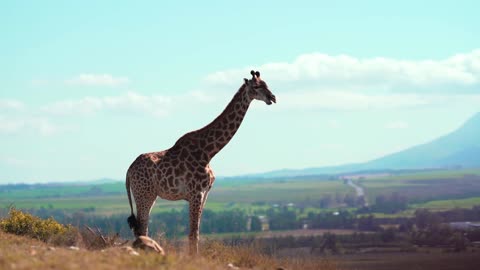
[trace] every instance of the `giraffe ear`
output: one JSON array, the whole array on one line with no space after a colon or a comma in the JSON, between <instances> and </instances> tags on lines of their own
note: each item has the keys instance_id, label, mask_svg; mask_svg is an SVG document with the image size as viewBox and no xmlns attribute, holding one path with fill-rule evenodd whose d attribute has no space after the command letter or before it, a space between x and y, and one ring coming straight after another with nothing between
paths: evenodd
<instances>
[{"instance_id":1,"label":"giraffe ear","mask_svg":"<svg viewBox=\"0 0 480 270\"><path fill-rule=\"evenodd\" d=\"M248 79L244 78L245 84L248 84Z\"/></svg>"}]
</instances>

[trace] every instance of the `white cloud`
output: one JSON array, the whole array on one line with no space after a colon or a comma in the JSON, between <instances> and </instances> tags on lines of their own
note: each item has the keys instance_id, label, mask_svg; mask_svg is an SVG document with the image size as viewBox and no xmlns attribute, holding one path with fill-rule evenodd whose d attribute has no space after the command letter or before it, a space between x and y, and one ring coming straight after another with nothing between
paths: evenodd
<instances>
[{"instance_id":1,"label":"white cloud","mask_svg":"<svg viewBox=\"0 0 480 270\"><path fill-rule=\"evenodd\" d=\"M392 109L405 108L428 105L432 102L428 97L414 94L380 94L374 95L343 91L344 92L336 91L306 91L297 93L291 92L277 95L278 100L277 104L278 108L295 109L312 109L335 110L356 110L379 109Z\"/></svg>"},{"instance_id":2,"label":"white cloud","mask_svg":"<svg viewBox=\"0 0 480 270\"><path fill-rule=\"evenodd\" d=\"M32 117L28 116L16 117L10 117L0 116L0 134L9 134L28 133L32 133L36 135L49 136L53 135L59 132L61 129L50 121L49 119L42 117Z\"/></svg>"},{"instance_id":3,"label":"white cloud","mask_svg":"<svg viewBox=\"0 0 480 270\"><path fill-rule=\"evenodd\" d=\"M345 55L334 56L318 53L305 54L298 56L293 62L279 62L262 64L258 69L277 97L276 109L290 109L357 110L382 109L380 110L420 107L426 107L463 104L470 106L480 106L480 48L468 53L458 54L439 60L426 59L410 60L376 57L368 58L361 58ZM248 77L250 67L239 69L232 69L213 73L206 76L205 80L209 86L222 88L239 86L243 77Z\"/></svg>"},{"instance_id":4,"label":"white cloud","mask_svg":"<svg viewBox=\"0 0 480 270\"><path fill-rule=\"evenodd\" d=\"M407 122L403 121L392 121L394 122L387 123L385 126L385 128L390 129L405 129L409 127L409 124Z\"/></svg>"},{"instance_id":5,"label":"white cloud","mask_svg":"<svg viewBox=\"0 0 480 270\"><path fill-rule=\"evenodd\" d=\"M408 60L378 57L364 59L346 55L333 56L319 53L304 54L299 56L292 62L279 62L263 64L257 68L264 76L267 82L274 82L279 85L289 85L295 87L299 86L302 88L306 85L311 88L328 90L333 87L345 90L357 89L364 90L391 90L407 92L413 92L421 90L450 92L454 93L466 89L470 91L472 87L480 85L480 48L469 53L456 55L440 60L425 59L421 60ZM212 73L205 77L206 82L215 85L223 85L238 84L243 77L247 77L250 67L234 69Z\"/></svg>"},{"instance_id":6,"label":"white cloud","mask_svg":"<svg viewBox=\"0 0 480 270\"><path fill-rule=\"evenodd\" d=\"M63 124L59 125L54 117L63 116L94 115L105 112L126 113L141 113L157 117L163 117L167 115L172 111L181 108L185 109L202 104L210 103L216 101L216 97L208 95L202 91L193 91L185 94L176 96L144 95L134 92L128 92L124 94L116 96L90 97L68 100L62 100L34 108L31 107L27 109L26 105L21 102L15 100L5 99L0 100L0 113L5 112L0 115L0 134L18 134L25 133L46 136L56 135L62 132L69 131L76 128Z\"/></svg>"},{"instance_id":7,"label":"white cloud","mask_svg":"<svg viewBox=\"0 0 480 270\"><path fill-rule=\"evenodd\" d=\"M35 116L31 113L23 102L12 99L0 99L0 134L15 134L25 132L32 132L36 134L47 136L51 135L57 132L59 129L46 118Z\"/></svg>"},{"instance_id":8,"label":"white cloud","mask_svg":"<svg viewBox=\"0 0 480 270\"><path fill-rule=\"evenodd\" d=\"M65 81L68 85L75 85L98 86L117 86L127 84L130 80L126 77L115 77L109 74L81 74L76 76Z\"/></svg>"},{"instance_id":9,"label":"white cloud","mask_svg":"<svg viewBox=\"0 0 480 270\"><path fill-rule=\"evenodd\" d=\"M25 104L22 102L17 100L11 99L0 99L0 111L17 111L21 110L25 108Z\"/></svg>"},{"instance_id":10,"label":"white cloud","mask_svg":"<svg viewBox=\"0 0 480 270\"><path fill-rule=\"evenodd\" d=\"M151 95L144 95L131 91L124 94L116 96L90 97L86 97L74 100L64 100L45 105L40 109L44 112L56 115L92 115L104 111L130 112L135 113L143 113L157 117L162 117L167 115L178 106L173 105L181 105L186 108L200 104L210 103L216 101L216 97L209 95L202 91L193 91L183 95L173 96Z\"/></svg>"},{"instance_id":11,"label":"white cloud","mask_svg":"<svg viewBox=\"0 0 480 270\"><path fill-rule=\"evenodd\" d=\"M210 94L208 94L205 92L200 90L196 90L194 91L189 92L183 97L186 98L188 101L191 97L192 98L199 102L205 103L209 103L213 102L217 100L215 96Z\"/></svg>"},{"instance_id":12,"label":"white cloud","mask_svg":"<svg viewBox=\"0 0 480 270\"><path fill-rule=\"evenodd\" d=\"M342 126L339 121L332 119L327 121L327 126L331 128L340 128Z\"/></svg>"},{"instance_id":13,"label":"white cloud","mask_svg":"<svg viewBox=\"0 0 480 270\"><path fill-rule=\"evenodd\" d=\"M24 122L17 119L14 119L8 118L4 116L0 116L0 133L12 133L16 132L21 129L24 125Z\"/></svg>"},{"instance_id":14,"label":"white cloud","mask_svg":"<svg viewBox=\"0 0 480 270\"><path fill-rule=\"evenodd\" d=\"M169 105L171 102L171 98L157 95L155 96L147 96L132 92L125 93L127 94L116 96L94 97L86 97L76 100L69 100L59 101L42 107L43 112L59 115L87 115L96 113L100 111L111 110L124 111L141 112L153 115L159 117L167 114Z\"/></svg>"},{"instance_id":15,"label":"white cloud","mask_svg":"<svg viewBox=\"0 0 480 270\"><path fill-rule=\"evenodd\" d=\"M46 79L34 79L31 81L31 85L36 87L40 87L49 85L52 82Z\"/></svg>"},{"instance_id":16,"label":"white cloud","mask_svg":"<svg viewBox=\"0 0 480 270\"><path fill-rule=\"evenodd\" d=\"M418 93L420 94L408 93L402 94L398 93L388 94L384 93L378 94L369 94L351 91L320 91L313 91L289 92L277 94L277 103L274 109L297 110L315 109L320 110L343 111L386 110L435 107L442 108L449 106L476 107L480 107L480 94L446 94Z\"/></svg>"},{"instance_id":17,"label":"white cloud","mask_svg":"<svg viewBox=\"0 0 480 270\"><path fill-rule=\"evenodd\" d=\"M32 128L41 135L46 136L50 136L55 134L61 131L61 129L57 126L50 122L50 120L45 118L33 118L28 121L27 122L27 126L31 126L31 128Z\"/></svg>"}]
</instances>

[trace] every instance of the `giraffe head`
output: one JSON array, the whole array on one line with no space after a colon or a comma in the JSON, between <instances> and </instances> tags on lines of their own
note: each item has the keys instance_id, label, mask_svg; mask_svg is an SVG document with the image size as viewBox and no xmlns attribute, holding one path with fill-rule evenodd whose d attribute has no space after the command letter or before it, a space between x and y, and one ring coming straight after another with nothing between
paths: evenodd
<instances>
[{"instance_id":1,"label":"giraffe head","mask_svg":"<svg viewBox=\"0 0 480 270\"><path fill-rule=\"evenodd\" d=\"M260 100L264 101L267 105L271 105L273 103L271 102L276 103L276 98L273 94L269 89L267 85L260 77L260 73L261 72L257 71L256 72L252 70L251 72L252 78L253 79L249 80L245 78L244 80L249 92L250 92L254 99Z\"/></svg>"}]
</instances>

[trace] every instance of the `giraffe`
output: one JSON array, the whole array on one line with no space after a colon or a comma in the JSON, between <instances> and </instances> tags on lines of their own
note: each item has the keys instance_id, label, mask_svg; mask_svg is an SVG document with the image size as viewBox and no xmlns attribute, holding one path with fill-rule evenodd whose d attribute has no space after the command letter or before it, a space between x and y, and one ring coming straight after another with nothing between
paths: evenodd
<instances>
[{"instance_id":1,"label":"giraffe","mask_svg":"<svg viewBox=\"0 0 480 270\"><path fill-rule=\"evenodd\" d=\"M248 109L250 104L254 99L263 101L268 105L276 102L276 98L269 89L267 85L260 77L260 72L251 70L252 79L244 79L244 82L221 114L209 124L202 128L188 133L179 138L171 148L158 152L145 153L138 156L128 169L126 177L126 186L131 212L128 222L136 237L147 236L148 232L148 224L150 212L158 197L168 200L186 200L189 205L189 254L198 254L199 231L201 216L208 194L215 180L214 174L209 164L211 160L232 138L240 126ZM136 204L136 217L133 211L131 192Z\"/></svg>"}]
</instances>

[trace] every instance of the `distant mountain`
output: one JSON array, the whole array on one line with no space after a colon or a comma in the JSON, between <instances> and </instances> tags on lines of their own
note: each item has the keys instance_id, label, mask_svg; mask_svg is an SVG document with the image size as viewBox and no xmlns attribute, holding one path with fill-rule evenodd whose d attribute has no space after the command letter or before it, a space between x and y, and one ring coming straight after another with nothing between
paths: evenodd
<instances>
[{"instance_id":1,"label":"distant mountain","mask_svg":"<svg viewBox=\"0 0 480 270\"><path fill-rule=\"evenodd\" d=\"M98 185L103 184L107 184L116 183L124 181L124 180L119 179L107 178L102 178L100 179L95 180L80 182L83 184L88 184L86 185L94 184Z\"/></svg>"},{"instance_id":2,"label":"distant mountain","mask_svg":"<svg viewBox=\"0 0 480 270\"><path fill-rule=\"evenodd\" d=\"M262 177L287 177L320 174L333 174L364 171L401 170L440 168L449 168L458 167L467 168L480 167L480 113L478 113L465 122L463 126L453 132L427 143L415 146L402 151L385 156L365 163L351 164L337 166L310 168L298 170L279 170L256 175Z\"/></svg>"}]
</instances>

